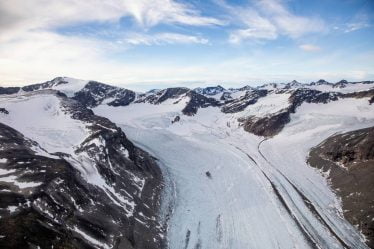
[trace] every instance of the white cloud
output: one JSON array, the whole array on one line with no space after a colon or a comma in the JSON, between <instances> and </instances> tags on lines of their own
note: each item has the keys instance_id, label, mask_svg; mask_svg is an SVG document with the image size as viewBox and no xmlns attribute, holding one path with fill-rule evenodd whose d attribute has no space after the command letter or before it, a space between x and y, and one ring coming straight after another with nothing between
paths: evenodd
<instances>
[{"instance_id":1,"label":"white cloud","mask_svg":"<svg viewBox=\"0 0 374 249\"><path fill-rule=\"evenodd\" d=\"M370 27L369 18L367 14L363 13L357 13L352 19L351 21L345 24L344 28L344 32L347 33Z\"/></svg>"},{"instance_id":2,"label":"white cloud","mask_svg":"<svg viewBox=\"0 0 374 249\"><path fill-rule=\"evenodd\" d=\"M19 35L26 31L40 29L44 30L82 22L116 22L122 17L130 16L140 25L145 28L151 27L161 23L179 24L197 26L222 25L222 21L215 18L201 16L199 12L192 6L180 3L173 0L107 0L103 1L99 0L30 0L13 0L11 1L0 1L0 40L9 39L15 35Z\"/></svg>"},{"instance_id":3,"label":"white cloud","mask_svg":"<svg viewBox=\"0 0 374 249\"><path fill-rule=\"evenodd\" d=\"M98 80L113 79L113 82L139 80L146 75L170 75L169 68L157 68L158 71L111 59L110 55L125 49L129 46L122 46L114 42L95 39L91 37L77 37L58 34L53 29L88 22L111 22L116 23L121 17L131 17L144 29L163 23L198 26L221 25L221 21L215 18L202 16L193 6L170 0L82 0L13 0L11 1L0 1L0 65L1 85L5 82L21 84L41 81L62 75ZM154 36L144 34L132 39L128 37L127 44L173 44L178 43L187 44L192 43L207 44L208 40L199 36L188 35L173 33L159 33Z\"/></svg>"},{"instance_id":4,"label":"white cloud","mask_svg":"<svg viewBox=\"0 0 374 249\"><path fill-rule=\"evenodd\" d=\"M223 22L215 18L201 16L199 12L192 6L180 3L173 0L107 0L103 1L99 0L87 0L83 1L77 0L14 0L10 1L1 1L0 6L0 14L1 12L0 25L3 28L12 24L22 24L31 27L59 26L80 21L114 21L124 16L131 16L140 24L144 26L149 27L162 23L172 23L201 26L208 25L219 25Z\"/></svg>"},{"instance_id":5,"label":"white cloud","mask_svg":"<svg viewBox=\"0 0 374 249\"><path fill-rule=\"evenodd\" d=\"M135 34L128 35L122 42L126 44L135 45L141 45L139 44L148 45L153 45L174 44L208 44L209 40L201 37L181 34L177 33L159 33L150 35L144 34L135 33Z\"/></svg>"},{"instance_id":6,"label":"white cloud","mask_svg":"<svg viewBox=\"0 0 374 249\"><path fill-rule=\"evenodd\" d=\"M231 43L239 43L243 40L250 39L263 39L272 40L277 38L278 34L276 26L272 24L269 20L260 16L256 11L250 9L239 13L241 19L249 28L236 30L231 33L229 39Z\"/></svg>"},{"instance_id":7,"label":"white cloud","mask_svg":"<svg viewBox=\"0 0 374 249\"><path fill-rule=\"evenodd\" d=\"M309 52L313 52L320 51L321 49L320 47L312 44L303 44L299 46L299 48L305 51Z\"/></svg>"},{"instance_id":8,"label":"white cloud","mask_svg":"<svg viewBox=\"0 0 374 249\"><path fill-rule=\"evenodd\" d=\"M168 23L175 23L182 24L199 26L212 25L221 25L224 23L222 21L215 18L209 17L205 17L201 16L197 10L186 4L185 4L171 0L122 0L125 7L132 16L143 26L148 27L156 25L163 22Z\"/></svg>"},{"instance_id":9,"label":"white cloud","mask_svg":"<svg viewBox=\"0 0 374 249\"><path fill-rule=\"evenodd\" d=\"M253 3L253 6L245 8L239 7L233 7L224 3L224 6L231 11L233 15L237 18L244 28L233 31L230 36L230 42L237 43L243 40L253 40L260 39L272 40L276 39L281 35L288 36L292 38L297 38L309 33L320 32L324 31L326 29L323 21L316 18L309 18L292 14L285 6L281 0L260 0Z\"/></svg>"}]
</instances>

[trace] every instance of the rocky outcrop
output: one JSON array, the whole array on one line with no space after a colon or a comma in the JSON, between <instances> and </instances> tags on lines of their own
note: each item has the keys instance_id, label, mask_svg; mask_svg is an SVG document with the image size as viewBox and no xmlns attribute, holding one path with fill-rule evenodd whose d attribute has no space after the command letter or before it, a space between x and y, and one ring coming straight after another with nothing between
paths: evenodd
<instances>
[{"instance_id":1,"label":"rocky outcrop","mask_svg":"<svg viewBox=\"0 0 374 249\"><path fill-rule=\"evenodd\" d=\"M335 191L342 198L343 209L345 218L354 225L358 227L366 237L368 246L374 248L374 191L374 127L359 130L333 136L325 140L319 145L311 150L308 161L310 165L321 170L322 173L327 177Z\"/></svg>"},{"instance_id":2,"label":"rocky outcrop","mask_svg":"<svg viewBox=\"0 0 374 249\"><path fill-rule=\"evenodd\" d=\"M209 98L194 91L190 91L186 94L190 99L182 111L183 114L190 116L196 114L199 108L205 108L210 106L215 107L216 107L220 106L220 102L216 100L213 98Z\"/></svg>"},{"instance_id":3,"label":"rocky outcrop","mask_svg":"<svg viewBox=\"0 0 374 249\"><path fill-rule=\"evenodd\" d=\"M187 88L180 87L177 87L173 88L169 88L161 90L152 90L144 94L140 94L137 100L133 103L145 103L156 104L160 104L164 102L169 99L177 99L188 92L190 90Z\"/></svg>"},{"instance_id":4,"label":"rocky outcrop","mask_svg":"<svg viewBox=\"0 0 374 249\"><path fill-rule=\"evenodd\" d=\"M304 84L299 82L295 80L294 80L290 82L286 84L285 84L283 88L286 89L296 88L300 88L304 86Z\"/></svg>"},{"instance_id":5,"label":"rocky outcrop","mask_svg":"<svg viewBox=\"0 0 374 249\"><path fill-rule=\"evenodd\" d=\"M160 197L162 186L162 175L155 159L131 143L120 129L107 119L98 116L77 101L58 95L65 112L70 114L72 118L85 122L90 134L75 150L73 154L58 152L51 154L44 150L38 143L27 138L12 128L0 123L0 200L0 248L83 248L162 248L166 246L164 237L165 231L159 217Z\"/></svg>"},{"instance_id":6,"label":"rocky outcrop","mask_svg":"<svg viewBox=\"0 0 374 249\"><path fill-rule=\"evenodd\" d=\"M182 88L178 87L176 88L168 88L161 92L160 97L153 103L158 104L159 104L169 99L175 99L188 92L190 90L187 88Z\"/></svg>"},{"instance_id":7,"label":"rocky outcrop","mask_svg":"<svg viewBox=\"0 0 374 249\"><path fill-rule=\"evenodd\" d=\"M58 77L54 79L53 80L42 83L34 84L22 87L21 89L26 92L29 92L38 90L51 89L56 86L63 84L67 84L70 83L63 78L65 77Z\"/></svg>"},{"instance_id":8,"label":"rocky outcrop","mask_svg":"<svg viewBox=\"0 0 374 249\"><path fill-rule=\"evenodd\" d=\"M175 116L175 117L171 122L172 124L180 121L180 116L179 115Z\"/></svg>"},{"instance_id":9,"label":"rocky outcrop","mask_svg":"<svg viewBox=\"0 0 374 249\"><path fill-rule=\"evenodd\" d=\"M344 80L341 80L338 82L334 84L333 83L333 88L345 88L348 83L348 81L343 79Z\"/></svg>"},{"instance_id":10,"label":"rocky outcrop","mask_svg":"<svg viewBox=\"0 0 374 249\"><path fill-rule=\"evenodd\" d=\"M288 110L282 111L273 115L262 117L258 117L252 116L244 118L237 120L242 124L245 131L252 133L259 136L271 137L279 133L290 120L290 114Z\"/></svg>"},{"instance_id":11,"label":"rocky outcrop","mask_svg":"<svg viewBox=\"0 0 374 249\"><path fill-rule=\"evenodd\" d=\"M0 108L0 113L7 114L9 114L9 111L4 108Z\"/></svg>"},{"instance_id":12,"label":"rocky outcrop","mask_svg":"<svg viewBox=\"0 0 374 249\"><path fill-rule=\"evenodd\" d=\"M227 101L233 99L230 92L223 92L220 98L221 101Z\"/></svg>"},{"instance_id":13,"label":"rocky outcrop","mask_svg":"<svg viewBox=\"0 0 374 249\"><path fill-rule=\"evenodd\" d=\"M355 92L343 94L340 95L340 97L345 98L370 98L369 101L369 103L372 103L372 100L374 96L374 89L369 89L371 90Z\"/></svg>"},{"instance_id":14,"label":"rocky outcrop","mask_svg":"<svg viewBox=\"0 0 374 249\"><path fill-rule=\"evenodd\" d=\"M101 104L105 101L107 105L114 106L124 106L128 105L135 100L135 92L123 88L115 87L94 81L89 81L80 91L76 92L73 98L78 101L84 105L88 107L95 107Z\"/></svg>"},{"instance_id":15,"label":"rocky outcrop","mask_svg":"<svg viewBox=\"0 0 374 249\"><path fill-rule=\"evenodd\" d=\"M198 88L194 89L194 91L200 94L205 95L211 96L216 95L225 91L226 89L219 85L215 86L202 88Z\"/></svg>"},{"instance_id":16,"label":"rocky outcrop","mask_svg":"<svg viewBox=\"0 0 374 249\"><path fill-rule=\"evenodd\" d=\"M268 90L253 90L251 91L247 91L245 95L237 99L235 99L231 101L226 102L226 103L223 107L222 105L221 111L225 113L234 113L239 112L243 110L249 105L255 104L259 98L264 97L268 94Z\"/></svg>"},{"instance_id":17,"label":"rocky outcrop","mask_svg":"<svg viewBox=\"0 0 374 249\"><path fill-rule=\"evenodd\" d=\"M0 87L0 95L14 94L20 91L21 88L19 87Z\"/></svg>"},{"instance_id":18,"label":"rocky outcrop","mask_svg":"<svg viewBox=\"0 0 374 249\"><path fill-rule=\"evenodd\" d=\"M323 79L321 79L316 82L312 82L309 84L310 86L319 85L332 85L332 83L330 83Z\"/></svg>"}]
</instances>

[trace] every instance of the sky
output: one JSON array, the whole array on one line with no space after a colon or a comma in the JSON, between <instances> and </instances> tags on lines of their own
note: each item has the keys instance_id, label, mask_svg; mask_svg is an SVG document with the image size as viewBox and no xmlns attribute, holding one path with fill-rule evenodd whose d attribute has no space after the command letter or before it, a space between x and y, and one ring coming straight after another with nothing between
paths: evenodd
<instances>
[{"instance_id":1,"label":"sky","mask_svg":"<svg viewBox=\"0 0 374 249\"><path fill-rule=\"evenodd\" d=\"M0 86L23 85L47 81L58 76L66 76L81 79L94 80L135 89L146 89L171 86L184 86L191 87L220 84L227 87L247 85L258 85L271 82L288 82L293 80L308 82L324 79L333 83L344 78L351 81L374 80L374 0L192 0L188 1L174 0L0 0Z\"/></svg>"}]
</instances>

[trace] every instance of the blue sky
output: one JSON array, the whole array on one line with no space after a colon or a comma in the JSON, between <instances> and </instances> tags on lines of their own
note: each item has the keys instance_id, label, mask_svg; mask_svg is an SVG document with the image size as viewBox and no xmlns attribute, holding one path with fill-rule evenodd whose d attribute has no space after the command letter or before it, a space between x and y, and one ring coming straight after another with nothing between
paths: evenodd
<instances>
[{"instance_id":1,"label":"blue sky","mask_svg":"<svg viewBox=\"0 0 374 249\"><path fill-rule=\"evenodd\" d=\"M84 79L92 79L136 89L183 85L193 87L199 85L221 84L228 87L247 84L254 85L270 82L287 82L293 80L308 82L322 78L333 82L343 78L350 80L374 80L374 0L234 0L196 0L186 1L164 0L85 0L15 0L0 2L0 85L19 85L45 81L57 76L67 76Z\"/></svg>"}]
</instances>

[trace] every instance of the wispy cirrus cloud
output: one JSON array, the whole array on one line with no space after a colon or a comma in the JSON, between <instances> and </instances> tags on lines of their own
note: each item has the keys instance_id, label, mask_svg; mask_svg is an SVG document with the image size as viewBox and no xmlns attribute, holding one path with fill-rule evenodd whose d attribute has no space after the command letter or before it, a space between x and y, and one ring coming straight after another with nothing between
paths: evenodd
<instances>
[{"instance_id":1,"label":"wispy cirrus cloud","mask_svg":"<svg viewBox=\"0 0 374 249\"><path fill-rule=\"evenodd\" d=\"M195 9L190 5L179 2L172 0L140 0L134 1L128 0L123 2L124 7L130 15L131 15L135 18L138 23L145 27L149 27L154 26L160 23L173 23L180 24L197 26L218 25L222 25L225 23L223 21L212 17L206 17L201 15L198 10Z\"/></svg>"},{"instance_id":2,"label":"wispy cirrus cloud","mask_svg":"<svg viewBox=\"0 0 374 249\"><path fill-rule=\"evenodd\" d=\"M134 34L126 35L128 36L119 42L132 45L149 45L147 46L153 45L176 44L208 44L210 40L197 36L180 34L178 33L162 33L150 34L136 33L132 33Z\"/></svg>"},{"instance_id":3,"label":"wispy cirrus cloud","mask_svg":"<svg viewBox=\"0 0 374 249\"><path fill-rule=\"evenodd\" d=\"M280 36L287 36L295 39L309 33L322 32L327 29L323 21L317 18L313 18L296 15L289 10L287 8L284 2L280 0L260 0L254 2L246 8L238 7L233 7L222 1L221 4L233 13L237 13L235 16L241 24L242 27L231 32L230 38L230 42L235 43L239 43L245 40L272 40L276 39Z\"/></svg>"},{"instance_id":4,"label":"wispy cirrus cloud","mask_svg":"<svg viewBox=\"0 0 374 249\"><path fill-rule=\"evenodd\" d=\"M363 29L368 28L371 26L370 23L369 19L370 19L368 15L363 13L357 13L352 19L352 20L345 24L343 30L344 28L344 32L347 33Z\"/></svg>"},{"instance_id":5,"label":"wispy cirrus cloud","mask_svg":"<svg viewBox=\"0 0 374 249\"><path fill-rule=\"evenodd\" d=\"M135 1L129 0L108 0L104 1L94 0L87 0L83 1L77 0L14 0L10 1L0 1L0 30L4 31L8 29L12 29L16 28L21 29L50 28L79 22L100 21L116 21L121 18L126 16L131 17L140 25L144 27L151 27L162 23L166 23L197 26L222 25L223 21L213 17L202 16L199 11L190 5L170 0L139 0Z\"/></svg>"},{"instance_id":6,"label":"wispy cirrus cloud","mask_svg":"<svg viewBox=\"0 0 374 249\"><path fill-rule=\"evenodd\" d=\"M235 30L231 32L229 39L230 43L239 43L243 40L250 39L261 39L272 40L278 38L278 32L277 28L270 20L266 18L261 16L258 12L253 9L249 9L247 10L239 12L239 18L243 23L246 28L240 29Z\"/></svg>"}]
</instances>

